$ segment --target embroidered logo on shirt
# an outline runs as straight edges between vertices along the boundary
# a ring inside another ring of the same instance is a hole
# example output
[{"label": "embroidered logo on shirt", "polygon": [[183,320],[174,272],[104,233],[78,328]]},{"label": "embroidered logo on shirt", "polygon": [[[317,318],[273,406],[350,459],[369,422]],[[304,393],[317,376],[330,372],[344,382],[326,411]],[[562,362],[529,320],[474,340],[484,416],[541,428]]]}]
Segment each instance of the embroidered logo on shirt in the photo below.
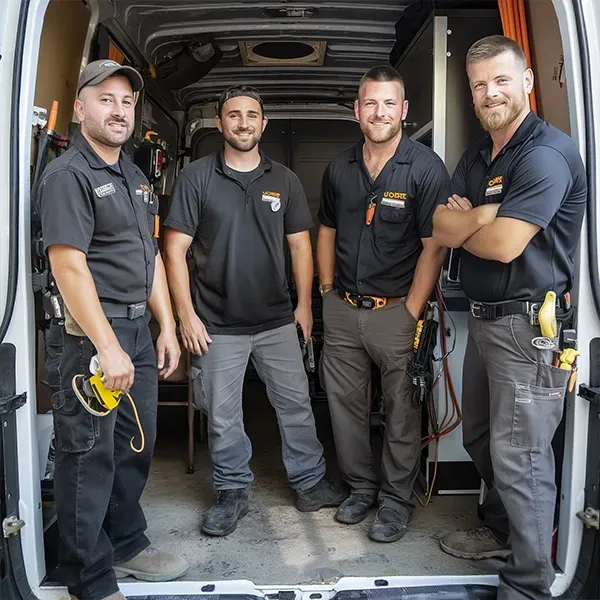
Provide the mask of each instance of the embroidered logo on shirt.
[{"label": "embroidered logo on shirt", "polygon": [[281,207],[281,197],[280,193],[271,191],[262,191],[262,202],[269,202],[272,211],[277,212]]},{"label": "embroidered logo on shirt", "polygon": [[392,207],[396,209],[401,209],[406,208],[407,194],[403,192],[389,191],[385,191],[381,203],[383,205]]},{"label": "embroidered logo on shirt", "polygon": [[487,190],[486,188],[485,197],[495,195],[502,193],[503,187],[503,176],[498,176],[489,180]]},{"label": "embroidered logo on shirt", "polygon": [[113,182],[100,186],[94,189],[95,194],[100,198],[110,195],[115,194],[115,188]]}]

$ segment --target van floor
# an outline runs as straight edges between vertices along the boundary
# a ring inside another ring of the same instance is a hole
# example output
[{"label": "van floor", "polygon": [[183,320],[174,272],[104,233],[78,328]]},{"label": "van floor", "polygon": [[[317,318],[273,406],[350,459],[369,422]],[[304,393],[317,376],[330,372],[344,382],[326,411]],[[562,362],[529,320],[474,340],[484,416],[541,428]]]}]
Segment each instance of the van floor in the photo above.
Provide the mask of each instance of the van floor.
[{"label": "van floor", "polygon": [[[148,523],[148,536],[157,547],[183,555],[192,566],[184,579],[196,581],[246,579],[258,585],[283,584],[318,584],[334,582],[343,576],[444,575],[468,575],[496,573],[501,564],[497,561],[464,561],[447,555],[439,549],[438,540],[446,533],[478,524],[475,496],[435,496],[425,509],[418,506],[404,539],[389,545],[372,542],[367,536],[375,510],[360,525],[348,526],[334,520],[334,507],[313,513],[299,513],[294,506],[294,493],[288,486],[281,458],[280,438],[275,416],[260,382],[246,381],[244,407],[246,430],[253,444],[252,468],[255,480],[250,489],[250,512],[227,538],[209,538],[200,531],[203,516],[212,504],[211,467],[207,448],[197,444],[195,474],[186,474],[185,410],[161,407],[159,414],[159,433],[151,473],[142,501]],[[325,448],[329,472],[335,476],[337,470],[327,403],[314,403],[319,437]]]}]

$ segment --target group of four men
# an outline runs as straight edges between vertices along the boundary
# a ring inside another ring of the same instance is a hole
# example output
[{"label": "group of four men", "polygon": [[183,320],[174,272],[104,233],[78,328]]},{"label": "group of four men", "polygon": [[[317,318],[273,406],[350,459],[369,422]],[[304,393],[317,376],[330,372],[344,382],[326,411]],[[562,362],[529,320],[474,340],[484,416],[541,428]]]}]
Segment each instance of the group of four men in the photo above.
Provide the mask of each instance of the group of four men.
[{"label": "group of four men", "polygon": [[[553,353],[531,345],[540,332],[530,318],[549,289],[560,299],[572,288],[576,244],[587,197],[584,168],[573,141],[530,111],[528,97],[534,82],[520,46],[508,38],[493,35],[474,44],[467,55],[467,70],[476,112],[488,136],[464,154],[451,181],[440,157],[402,133],[408,109],[402,77],[389,66],[373,67],[361,80],[354,111],[365,139],[333,159],[323,176],[317,258],[325,330],[322,371],[344,485],[329,480],[315,425],[296,326],[308,340],[312,327],[313,260],[309,230],[314,224],[297,175],[262,154],[257,145],[268,122],[257,90],[234,85],[219,98],[216,121],[225,141],[222,151],[192,162],[177,176],[165,225],[164,264],[152,233],[158,205],[143,174],[120,149],[134,129],[134,95],[144,84],[137,71],[110,61],[91,62],[81,74],[75,107],[81,126],[71,149],[47,167],[37,194],[45,248],[68,313],[53,405],[56,445],[55,493],[61,541],[61,568],[70,593],[80,600],[120,600],[116,577],[131,575],[155,581],[182,577],[188,567],[184,560],[151,547],[139,500],[147,480],[156,430],[157,370],[167,378],[181,357],[170,299],[174,300],[183,345],[190,352],[195,402],[207,415],[216,500],[201,527],[208,535],[228,536],[248,510],[251,446],[243,425],[241,388],[249,359],[264,382],[281,430],[283,462],[300,512],[337,505],[336,520],[356,524],[378,505],[369,536],[379,542],[393,542],[404,536],[413,508],[412,495],[421,450],[421,410],[413,401],[413,387],[407,375],[417,321],[439,278],[447,247],[462,248],[461,283],[472,305],[463,379],[464,443],[489,491],[480,509],[486,526],[475,532],[454,532],[441,541],[442,550],[464,558],[509,557],[500,574],[499,599],[548,599],[554,575],[551,548],[555,494],[552,436],[561,418],[568,372],[553,366]],[[96,354],[109,389],[128,390],[135,399],[147,443],[140,454],[129,448],[138,428],[130,404],[123,402],[105,418],[92,417],[82,406],[71,389],[72,377],[85,371]],[[370,443],[371,362],[380,369],[385,415],[385,431],[381,469],[376,471]],[[298,300],[294,310],[290,301],[284,256],[284,237],[288,241]],[[154,347],[148,326],[150,312],[162,329]],[[191,278],[187,258],[191,247]]]}]

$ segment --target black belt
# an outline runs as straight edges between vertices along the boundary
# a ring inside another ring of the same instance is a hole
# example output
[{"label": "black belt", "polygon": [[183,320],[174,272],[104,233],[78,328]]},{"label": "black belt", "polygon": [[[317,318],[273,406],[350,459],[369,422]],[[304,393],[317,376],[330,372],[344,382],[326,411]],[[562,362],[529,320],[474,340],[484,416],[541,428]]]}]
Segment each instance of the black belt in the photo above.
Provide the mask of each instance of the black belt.
[{"label": "black belt", "polygon": [[[478,319],[485,320],[493,320],[512,315],[529,315],[532,324],[536,324],[539,310],[544,301],[539,302],[519,301],[499,303],[486,303],[474,301],[470,301],[470,311],[472,316]],[[564,302],[557,298],[556,309],[564,309]]]},{"label": "black belt", "polygon": [[106,317],[113,318],[126,318],[133,320],[144,316],[146,312],[146,302],[144,302],[133,304],[123,304],[108,302],[101,302],[102,308]]}]

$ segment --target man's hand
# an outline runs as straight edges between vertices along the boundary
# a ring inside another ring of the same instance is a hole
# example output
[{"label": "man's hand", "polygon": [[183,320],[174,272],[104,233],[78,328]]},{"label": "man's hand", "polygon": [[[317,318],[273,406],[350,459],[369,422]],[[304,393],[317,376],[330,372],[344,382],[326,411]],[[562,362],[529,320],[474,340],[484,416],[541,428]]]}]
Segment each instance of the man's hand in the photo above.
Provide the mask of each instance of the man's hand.
[{"label": "man's hand", "polygon": [[156,343],[157,357],[157,364],[160,376],[164,378],[168,377],[174,372],[178,365],[181,354],[181,350],[175,332],[171,330],[161,331]]},{"label": "man's hand", "polygon": [[453,194],[448,200],[447,207],[452,210],[460,210],[467,211],[473,209],[471,202],[465,197],[461,197],[457,194]]},{"label": "man's hand", "polygon": [[305,342],[308,342],[311,336],[312,331],[313,323],[312,309],[310,305],[298,305],[294,313],[296,324],[300,326],[302,330]]},{"label": "man's hand", "polygon": [[196,355],[200,355],[208,353],[208,346],[212,341],[207,331],[205,326],[196,314],[180,319],[180,330],[183,343],[186,350]]},{"label": "man's hand", "polygon": [[104,375],[104,384],[107,389],[114,391],[119,390],[125,392],[129,391],[133,385],[134,381],[135,370],[132,362],[128,354],[124,352],[120,345],[113,345],[107,351],[98,351],[98,360],[102,371]]}]

